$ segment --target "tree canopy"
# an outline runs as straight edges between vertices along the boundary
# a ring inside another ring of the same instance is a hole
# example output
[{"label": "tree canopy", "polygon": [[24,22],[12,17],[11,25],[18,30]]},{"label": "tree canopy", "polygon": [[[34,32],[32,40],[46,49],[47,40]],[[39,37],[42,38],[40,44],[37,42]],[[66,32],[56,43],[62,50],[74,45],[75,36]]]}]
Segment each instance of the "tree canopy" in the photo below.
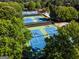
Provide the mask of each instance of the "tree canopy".
[{"label": "tree canopy", "polygon": [[13,7],[7,6],[3,6],[5,7],[0,8],[0,18],[3,19],[10,19],[14,16],[16,16],[16,11]]},{"label": "tree canopy", "polygon": [[28,5],[29,10],[35,10],[36,5],[35,2],[31,1],[30,1]]},{"label": "tree canopy", "polygon": [[[5,6],[10,6],[10,7],[15,9],[16,13],[16,17],[21,17],[22,15],[22,9],[23,9],[22,5],[16,2],[1,2],[0,4],[0,8],[3,8]],[[7,10],[7,12],[8,12],[8,11]]]},{"label": "tree canopy", "polygon": [[79,59],[79,45],[78,47],[79,43],[79,32],[78,34],[79,30],[79,24],[77,22],[73,21],[65,27],[59,28],[58,31],[58,35],[50,38],[51,39],[47,38],[46,40],[47,44],[45,50],[45,57],[43,58],[48,59]]},{"label": "tree canopy", "polygon": [[17,3],[12,4],[12,1],[11,3],[9,2],[10,3],[2,2],[0,4],[0,54],[1,58],[3,56],[8,56],[9,58],[10,59],[21,59],[22,55],[23,48],[25,47],[26,42],[28,42],[31,38],[31,34],[29,30],[25,27],[24,26],[22,18],[21,19],[22,15],[21,17],[17,17],[16,14],[17,13],[22,13],[21,9],[22,10],[21,8],[20,10],[21,6]]},{"label": "tree canopy", "polygon": [[59,6],[58,6],[56,10],[56,14],[58,18],[60,18],[64,21],[66,21],[76,19],[77,21],[78,17],[78,13],[76,9],[72,7]]}]

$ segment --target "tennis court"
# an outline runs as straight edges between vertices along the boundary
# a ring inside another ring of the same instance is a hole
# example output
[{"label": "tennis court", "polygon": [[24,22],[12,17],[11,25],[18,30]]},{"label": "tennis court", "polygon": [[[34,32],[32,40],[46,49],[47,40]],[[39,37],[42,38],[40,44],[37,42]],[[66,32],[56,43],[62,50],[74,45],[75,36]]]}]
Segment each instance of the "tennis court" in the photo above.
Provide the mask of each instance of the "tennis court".
[{"label": "tennis court", "polygon": [[[30,42],[30,44],[32,48],[33,51],[43,50],[41,49],[45,48],[46,45],[44,37],[39,34],[38,35],[38,36],[33,37]],[[38,31],[39,31],[39,30],[38,29]],[[36,31],[36,33],[37,33],[37,32]],[[41,34],[42,34],[42,33],[41,32]]]},{"label": "tennis court", "polygon": [[36,15],[38,16],[28,16],[23,18],[24,22],[24,24],[27,24],[39,22],[43,22],[48,20],[45,16],[41,15]]},{"label": "tennis court", "polygon": [[31,29],[32,37],[38,37],[43,36],[42,32],[39,30],[32,30]]},{"label": "tennis court", "polygon": [[[31,34],[32,34],[32,39],[30,40],[30,45],[31,46],[33,51],[38,51],[44,49],[46,45],[45,39],[46,37],[53,36],[57,34],[57,29],[56,26],[53,25],[51,24],[49,25],[47,24],[48,23],[47,21],[48,21],[48,18],[46,18],[44,15],[36,15],[34,16],[32,15],[32,16],[27,16],[27,17],[25,17],[23,19],[24,20],[24,24],[26,25],[26,24],[31,24],[32,23],[32,24],[35,23],[35,25],[36,25],[36,23],[39,23],[40,24],[43,23],[44,24],[43,26],[35,26],[35,27],[29,27],[28,29],[31,31]],[[36,12],[28,12],[27,13],[25,12],[24,14],[30,15],[30,14],[35,14],[35,13],[37,14]],[[45,22],[45,23],[44,22]],[[47,23],[46,22],[47,22]],[[45,24],[46,24],[46,25]]]},{"label": "tennis court", "polygon": [[42,26],[27,28],[31,31],[32,35],[32,38],[30,42],[31,48],[32,46],[32,50],[34,51],[43,50],[41,49],[45,48],[46,44],[45,39],[45,37],[52,36],[56,35],[58,32],[57,33],[57,28],[53,25],[48,25],[46,26]]},{"label": "tennis court", "polygon": [[46,38],[48,36],[50,35],[57,34],[57,27],[54,25],[50,24],[50,25],[41,26],[33,27],[27,28],[30,30],[40,30]]},{"label": "tennis court", "polygon": [[56,28],[51,27],[47,27],[46,29],[45,27],[45,31],[49,34],[47,35],[52,36],[57,35],[57,33],[58,33]]},{"label": "tennis court", "polygon": [[42,50],[45,46],[46,45],[45,40],[43,34],[40,30],[31,30],[32,36],[32,40],[31,38],[30,45],[31,45],[33,50],[35,51]]}]

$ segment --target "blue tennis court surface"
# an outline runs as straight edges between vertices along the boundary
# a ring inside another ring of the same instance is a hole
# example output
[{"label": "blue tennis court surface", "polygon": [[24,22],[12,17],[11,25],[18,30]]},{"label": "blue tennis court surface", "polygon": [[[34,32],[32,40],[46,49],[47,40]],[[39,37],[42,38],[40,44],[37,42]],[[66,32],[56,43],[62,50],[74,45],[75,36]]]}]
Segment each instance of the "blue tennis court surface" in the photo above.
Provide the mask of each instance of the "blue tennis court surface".
[{"label": "blue tennis court surface", "polygon": [[24,18],[24,24],[28,23],[32,23],[33,21],[33,19],[31,18]]},{"label": "blue tennis court surface", "polygon": [[39,22],[43,22],[49,20],[43,16],[39,15],[41,16],[33,16],[25,17],[23,18],[24,22],[24,24],[29,24],[27,23],[31,24],[29,23]]},{"label": "blue tennis court surface", "polygon": [[32,33],[32,37],[33,37],[30,42],[30,46],[31,45],[33,50],[35,51],[42,50],[44,48],[45,48],[46,43],[45,42],[42,32],[39,30],[32,30],[31,33]]},{"label": "blue tennis court surface", "polygon": [[32,30],[31,32],[33,37],[36,37],[43,36],[42,32],[39,30]]},{"label": "blue tennis court surface", "polygon": [[[34,52],[35,51],[36,51],[44,49],[46,45],[44,34],[38,29],[34,30],[31,30],[32,36],[32,40],[31,38],[30,44]],[[57,29],[56,27],[47,27],[43,29],[48,33],[49,36],[53,36],[58,34]]]},{"label": "blue tennis court surface", "polygon": [[53,27],[47,27],[49,28],[45,28],[45,30],[48,34],[49,36],[53,36],[58,34],[57,29]]},{"label": "blue tennis court surface", "polygon": [[45,49],[46,44],[44,40],[44,37],[34,37],[36,38],[32,38],[32,40],[30,42],[31,45],[33,50],[35,51],[42,50],[44,47]]}]

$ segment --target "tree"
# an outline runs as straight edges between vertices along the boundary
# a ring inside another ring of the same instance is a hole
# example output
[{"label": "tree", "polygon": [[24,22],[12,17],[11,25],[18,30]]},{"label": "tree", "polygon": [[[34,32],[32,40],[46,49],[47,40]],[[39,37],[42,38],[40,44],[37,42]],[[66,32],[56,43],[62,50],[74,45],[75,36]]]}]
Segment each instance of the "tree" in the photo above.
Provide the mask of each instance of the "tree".
[{"label": "tree", "polygon": [[76,19],[77,21],[78,17],[78,13],[76,9],[72,7],[59,6],[58,6],[55,12],[56,12],[57,17],[63,19],[63,21],[69,21],[73,19]]},{"label": "tree", "polygon": [[14,16],[16,16],[16,11],[13,7],[7,6],[3,6],[5,7],[0,8],[0,18],[3,19],[10,19]]},{"label": "tree", "polygon": [[46,3],[48,2],[44,1],[46,2],[43,1],[40,1],[41,5],[42,8],[46,7]]},{"label": "tree", "polygon": [[16,16],[18,17],[22,17],[22,13],[23,5],[19,3],[15,2],[1,2],[0,4],[0,8],[1,8],[5,6],[9,6],[14,8],[16,12]]},{"label": "tree", "polygon": [[78,21],[79,19],[79,10],[78,12]]},{"label": "tree", "polygon": [[64,0],[55,0],[55,5],[59,6],[64,5]]},{"label": "tree", "polygon": [[23,3],[23,0],[15,0],[15,2],[22,3]]},{"label": "tree", "polygon": [[79,5],[79,0],[69,0],[72,6]]},{"label": "tree", "polygon": [[16,11],[16,16],[18,17],[22,17],[22,11],[23,7],[22,4],[15,2],[8,2],[9,6],[13,7]]},{"label": "tree", "polygon": [[[4,19],[0,19],[0,45],[1,43],[0,50],[0,56],[9,56],[9,58],[14,59],[19,59],[17,58],[21,59],[22,55],[22,53],[23,47],[25,43],[23,43],[23,41],[27,40],[25,41],[30,40],[30,36],[31,37],[29,33],[31,32],[26,30],[28,29],[25,30],[27,31],[22,30],[24,29],[22,22],[22,20],[20,19],[14,18],[9,20]],[[25,33],[25,34],[24,35],[24,33]],[[27,37],[27,35],[28,35],[28,36]]]},{"label": "tree", "polygon": [[79,43],[79,24],[77,22],[73,21],[65,27],[59,28],[58,31],[58,35],[50,38],[50,39],[47,38],[46,40],[47,44],[45,50],[45,55],[46,53],[45,58],[46,59],[79,59],[79,45],[78,47]]},{"label": "tree", "polygon": [[[25,27],[24,28],[23,20],[19,17],[18,19],[16,16],[16,12],[20,13],[19,12],[23,13],[17,9],[19,7],[19,5],[15,6],[17,5],[5,6],[1,6],[3,5],[1,4],[0,3],[1,8],[0,6],[0,54],[1,58],[3,56],[9,56],[9,59],[21,59],[22,55],[23,48],[27,46],[27,45],[24,44],[28,43],[31,38],[31,34],[29,30]],[[6,3],[4,4],[6,5]],[[7,5],[9,5],[8,3]],[[14,7],[18,7],[16,8]]]},{"label": "tree", "polygon": [[35,2],[31,1],[30,0],[28,7],[29,10],[35,10],[36,5]]},{"label": "tree", "polygon": [[4,6],[9,6],[8,3],[4,2],[0,2],[0,8]]},{"label": "tree", "polygon": [[37,1],[36,4],[36,8],[41,8],[41,6],[40,1]]}]

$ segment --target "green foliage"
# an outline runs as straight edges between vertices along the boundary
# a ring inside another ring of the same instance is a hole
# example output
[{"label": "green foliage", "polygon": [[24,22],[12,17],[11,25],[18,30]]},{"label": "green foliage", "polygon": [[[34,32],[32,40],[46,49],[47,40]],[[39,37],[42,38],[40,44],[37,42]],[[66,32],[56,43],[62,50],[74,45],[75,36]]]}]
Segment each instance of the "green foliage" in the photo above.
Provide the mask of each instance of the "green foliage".
[{"label": "green foliage", "polygon": [[1,2],[0,4],[0,8],[5,7],[3,6],[8,6],[13,7],[16,11],[16,17],[22,17],[22,13],[21,15],[23,7],[24,6],[20,3],[14,2]]},{"label": "green foliage", "polygon": [[[0,56],[8,56],[12,59],[19,59],[17,58],[21,59],[22,55],[22,53],[23,47],[25,43],[24,42],[25,40],[29,40],[31,37],[30,31],[27,30],[27,28],[24,32],[24,27],[22,23],[22,20],[18,18],[13,18],[9,20],[4,19],[0,19]],[[28,35],[28,36],[27,37],[27,35]]]},{"label": "green foliage", "polygon": [[27,8],[28,8],[29,3],[25,2],[27,3],[24,3],[24,7]]},{"label": "green foliage", "polygon": [[31,35],[29,30],[25,27],[24,26],[23,21],[20,16],[22,12],[21,4],[19,5],[18,3],[14,2],[1,2],[0,5],[0,56],[9,56],[9,59],[21,59],[22,55],[23,48],[27,46],[28,45],[25,45],[27,41],[28,43],[31,38]]},{"label": "green foliage", "polygon": [[17,12],[21,12],[22,10],[21,6],[19,6],[21,5],[16,2],[8,2],[9,6],[10,6],[16,9]]},{"label": "green foliage", "polygon": [[9,6],[13,7],[16,11],[16,15],[17,17],[21,17],[22,16],[21,11],[22,13],[22,5],[16,2],[8,2]]},{"label": "green foliage", "polygon": [[61,5],[59,6],[64,5],[64,0],[55,0],[55,5],[59,5],[57,6]]},{"label": "green foliage", "polygon": [[3,19],[10,19],[14,16],[16,16],[16,11],[13,7],[7,6],[3,6],[5,7],[0,8],[0,18]]},{"label": "green foliage", "polygon": [[53,39],[51,36],[50,40],[48,37],[46,40],[47,44],[45,50],[46,58],[44,59],[79,59],[79,24],[77,22],[73,21],[70,23],[70,24],[65,27],[59,28],[58,30],[58,34],[59,32],[58,36],[54,36]]},{"label": "green foliage", "polygon": [[[65,27],[64,27],[59,30],[60,34],[58,38],[60,39],[60,38],[69,41],[69,44],[68,44],[68,41],[67,43],[69,47],[67,48],[72,50],[70,50],[70,55],[67,55],[68,57],[71,57],[67,59],[79,59],[79,46],[78,46],[79,45],[79,24],[77,22],[74,21],[71,21],[71,23]],[[72,47],[70,48],[70,47]],[[61,41],[62,42],[62,41]],[[70,45],[69,45],[70,44]],[[65,49],[66,49],[66,48]]]},{"label": "green foliage", "polygon": [[40,1],[37,1],[36,4],[36,8],[41,8],[41,4]]},{"label": "green foliage", "polygon": [[35,2],[31,1],[30,1],[28,6],[29,10],[35,10],[36,8],[35,9],[36,5]]},{"label": "green foliage", "polygon": [[53,4],[57,6],[61,6],[67,4],[71,5],[72,6],[79,5],[79,0],[52,0],[54,1],[51,0],[52,3],[53,1]]},{"label": "green foliage", "polygon": [[44,8],[45,7],[47,2],[45,2],[41,1],[40,4],[41,2],[41,7]]},{"label": "green foliage", "polygon": [[59,6],[58,6],[56,10],[56,13],[58,18],[62,18],[64,21],[68,21],[74,19],[78,19],[78,13],[76,9],[72,7]]},{"label": "green foliage", "polygon": [[79,0],[70,0],[71,7],[72,6],[79,5]]},{"label": "green foliage", "polygon": [[[65,35],[67,36],[65,37],[71,37],[74,42],[72,43],[77,44],[79,44],[79,24],[77,22],[73,21],[71,21],[71,23],[65,27],[61,29],[63,30],[60,32]],[[63,32],[64,33],[62,33],[62,32]]]},{"label": "green foliage", "polygon": [[42,8],[41,7],[41,2],[39,1],[30,1],[24,4],[25,8],[28,8],[30,10],[34,10]]},{"label": "green foliage", "polygon": [[78,12],[78,20],[79,18],[79,10]]},{"label": "green foliage", "polygon": [[49,7],[46,7],[47,12],[51,13],[50,12],[50,11]]},{"label": "green foliage", "polygon": [[16,0],[16,2],[21,3],[23,3],[23,0]]},{"label": "green foliage", "polygon": [[4,2],[0,2],[0,8],[4,6],[9,6],[8,3]]}]

